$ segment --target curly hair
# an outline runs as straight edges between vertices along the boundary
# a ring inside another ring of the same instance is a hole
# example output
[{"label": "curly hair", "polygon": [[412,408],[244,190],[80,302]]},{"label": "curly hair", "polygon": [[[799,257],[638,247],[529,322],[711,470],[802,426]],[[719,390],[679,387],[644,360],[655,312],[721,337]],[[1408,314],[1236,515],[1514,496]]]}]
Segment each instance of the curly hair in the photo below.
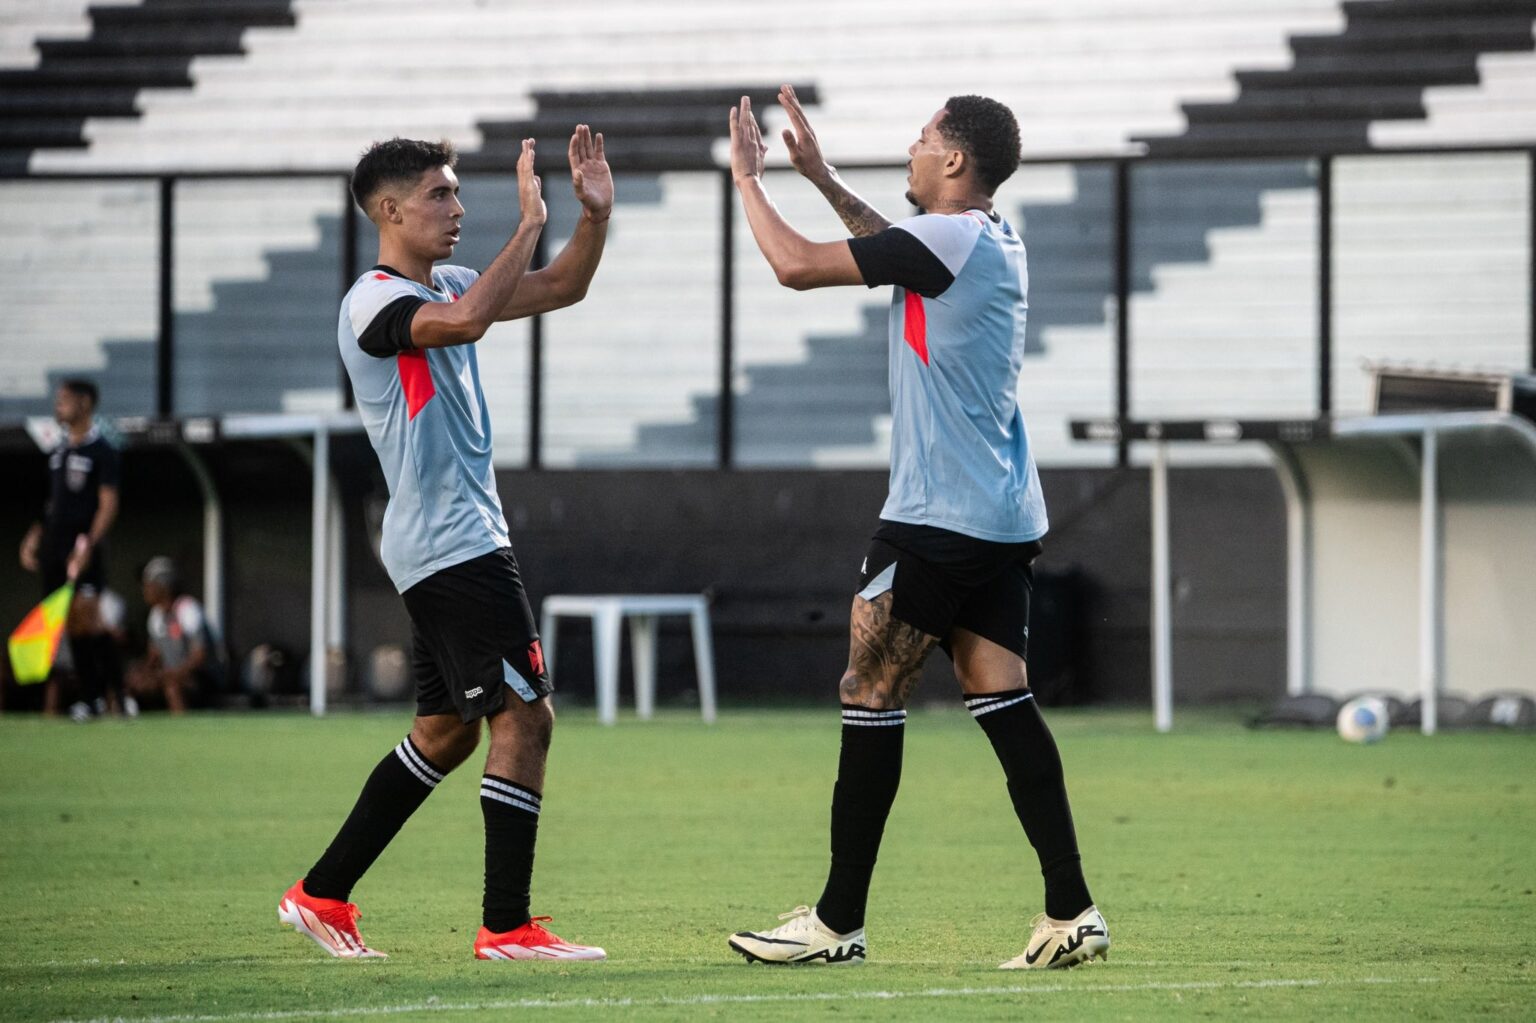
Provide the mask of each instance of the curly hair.
[{"label": "curly hair", "polygon": [[450,141],[429,142],[395,137],[389,140],[373,144],[362,156],[351,175],[350,188],[353,201],[367,214],[367,204],[384,185],[400,182],[414,182],[424,173],[442,166],[453,167],[457,159],[455,148]]},{"label": "curly hair", "polygon": [[947,112],[937,127],[944,140],[963,151],[975,161],[978,179],[990,194],[1015,172],[1021,157],[1021,144],[1018,123],[1012,112],[999,101],[976,95],[950,97],[945,104]]}]

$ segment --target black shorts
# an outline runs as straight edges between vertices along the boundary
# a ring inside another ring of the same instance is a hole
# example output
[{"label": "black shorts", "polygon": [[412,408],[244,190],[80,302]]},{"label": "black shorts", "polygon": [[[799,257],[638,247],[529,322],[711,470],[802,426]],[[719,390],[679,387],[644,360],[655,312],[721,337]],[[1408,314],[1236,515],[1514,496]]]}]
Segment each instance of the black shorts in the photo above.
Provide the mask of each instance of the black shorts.
[{"label": "black shorts", "polygon": [[413,644],[412,663],[416,686],[418,716],[456,713],[466,723],[491,715],[504,708],[508,691],[531,703],[552,692],[534,620],[511,548],[503,548],[436,572],[401,594],[412,621]]},{"label": "black shorts", "polygon": [[1027,659],[1030,599],[1033,581],[1032,564],[1043,548],[1039,540],[1007,544],[983,540],[936,527],[881,520],[868,549],[859,578],[859,595],[869,601],[887,592],[892,593],[892,617],[939,639],[948,654],[952,629],[964,628]]},{"label": "black shorts", "polygon": [[[40,572],[44,596],[64,585],[67,580],[67,565],[73,549],[73,541],[67,546],[44,544],[39,554]],[[98,545],[93,549],[90,557],[76,581],[77,593],[86,596],[100,593],[105,587],[105,545]]]}]

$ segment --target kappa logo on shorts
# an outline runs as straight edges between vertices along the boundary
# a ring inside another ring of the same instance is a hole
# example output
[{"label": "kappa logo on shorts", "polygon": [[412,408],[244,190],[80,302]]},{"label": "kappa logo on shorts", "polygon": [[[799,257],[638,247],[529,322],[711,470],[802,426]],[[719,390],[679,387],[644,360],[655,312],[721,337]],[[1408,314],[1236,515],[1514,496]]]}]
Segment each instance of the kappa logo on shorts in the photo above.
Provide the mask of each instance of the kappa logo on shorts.
[{"label": "kappa logo on shorts", "polygon": [[471,699],[480,696],[484,693],[484,688],[479,686],[476,687],[465,691],[465,699]]}]

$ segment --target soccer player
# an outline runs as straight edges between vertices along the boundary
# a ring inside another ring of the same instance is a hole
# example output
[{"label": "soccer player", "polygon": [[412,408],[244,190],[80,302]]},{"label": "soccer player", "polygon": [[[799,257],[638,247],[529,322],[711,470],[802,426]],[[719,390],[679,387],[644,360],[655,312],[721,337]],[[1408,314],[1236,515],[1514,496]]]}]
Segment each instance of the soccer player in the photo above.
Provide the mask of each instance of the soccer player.
[{"label": "soccer player", "polygon": [[614,190],[601,135],[580,124],[569,141],[568,156],[581,218],[564,250],[544,270],[528,270],[546,215],[531,139],[524,140],[517,168],[521,220],[509,241],[484,272],[435,264],[454,251],[464,213],[450,145],[399,139],[376,144],[361,158],[351,178],[352,197],[378,228],[380,264],[363,274],[343,300],[338,326],[339,345],[360,413],[391,491],[383,525],[382,559],[411,617],[417,709],[412,730],[375,768],[341,829],[317,863],[280,899],[279,917],[338,958],[378,957],[358,933],[351,889],[435,786],[474,752],[484,721],[490,744],[479,794],[485,829],[484,920],[472,947],[477,959],[604,959],[604,950],[568,942],[548,932],[530,912],[530,883],[553,714],[542,652],[497,494],[492,462],[492,431],[473,346],[493,323],[569,306],[583,298],[602,255]]},{"label": "soccer player", "polygon": [[1027,684],[1026,660],[1032,567],[1047,529],[1046,511],[1015,391],[1024,353],[1027,279],[1024,248],[1017,233],[993,208],[992,196],[1019,164],[1018,123],[1005,105],[979,96],[954,96],[929,120],[910,149],[907,201],[926,212],[894,225],[846,186],[828,163],[792,89],[785,85],[778,97],[792,125],[782,133],[793,165],[823,193],[854,236],[846,242],[812,243],[789,225],[772,204],[761,181],[766,148],[747,97],[730,113],[731,167],[756,241],[782,284],[794,288],[895,285],[889,323],[889,375],[893,420],[889,495],[865,558],[851,613],[850,658],[841,683],[842,743],[831,813],[831,867],[816,907],[798,907],[775,930],[735,933],[729,944],[750,962],[839,964],[862,962],[866,955],[865,908],[878,847],[899,783],[907,702],[927,655],[938,645],[950,655],[968,707],[996,751],[1019,820],[1039,859],[1045,883],[1045,907],[1023,952],[1003,968],[1067,967],[1108,953],[1109,935],[1084,880],[1058,752]]},{"label": "soccer player", "polygon": [[[72,578],[78,584],[67,624],[71,654],[84,699],[71,707],[71,716],[83,721],[102,709],[108,689],[121,698],[122,666],[117,646],[102,624],[97,600],[105,587],[105,541],[119,513],[120,454],[96,426],[95,417],[100,391],[90,380],[72,378],[61,381],[54,399],[54,415],[64,432],[49,459],[50,482],[49,495],[41,521],[34,523],[23,539],[19,552],[22,568],[40,574],[45,597]],[[52,707],[57,696],[51,691],[47,700]]]}]

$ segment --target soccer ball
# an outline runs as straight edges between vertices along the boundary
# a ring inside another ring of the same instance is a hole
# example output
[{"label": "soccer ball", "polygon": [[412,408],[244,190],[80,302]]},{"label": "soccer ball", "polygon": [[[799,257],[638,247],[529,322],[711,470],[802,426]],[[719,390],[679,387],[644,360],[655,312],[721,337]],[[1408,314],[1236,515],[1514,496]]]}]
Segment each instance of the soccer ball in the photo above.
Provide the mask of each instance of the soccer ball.
[{"label": "soccer ball", "polygon": [[1349,701],[1340,709],[1336,722],[1338,734],[1347,741],[1365,744],[1377,742],[1386,735],[1389,727],[1389,714],[1386,702],[1376,697],[1364,696]]}]

